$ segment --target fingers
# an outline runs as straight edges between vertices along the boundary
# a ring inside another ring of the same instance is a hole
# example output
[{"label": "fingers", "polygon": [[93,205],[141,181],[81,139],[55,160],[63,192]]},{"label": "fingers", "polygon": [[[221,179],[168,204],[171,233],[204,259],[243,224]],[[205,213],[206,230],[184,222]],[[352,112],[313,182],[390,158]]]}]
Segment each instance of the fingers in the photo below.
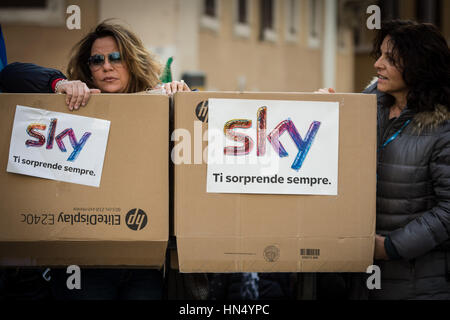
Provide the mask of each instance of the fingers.
[{"label": "fingers", "polygon": [[66,105],[68,105],[70,111],[71,110],[72,110],[70,106],[70,102],[72,98],[73,94],[73,90],[72,86],[68,86],[64,85],[65,86],[61,88],[61,92],[64,93],[65,91],[66,95]]},{"label": "fingers", "polygon": [[323,88],[319,89],[320,90],[313,92],[316,93],[322,93],[327,94],[332,93],[336,93],[336,91],[332,88]]},{"label": "fingers", "polygon": [[[85,89],[85,84],[83,83],[79,83],[78,85],[77,83],[77,88],[78,94],[77,98],[75,102],[74,109],[77,110],[78,110],[82,103],[85,98],[85,93],[86,93]],[[87,90],[87,94],[89,94],[91,93]],[[86,88],[87,89],[87,86]]]},{"label": "fingers", "polygon": [[87,104],[90,97],[91,92],[89,88],[84,83],[83,90],[83,94],[84,94],[81,104],[81,106],[85,107],[84,106]]},{"label": "fingers", "polygon": [[71,92],[72,92],[70,100],[68,106],[70,111],[74,110],[74,107],[78,97],[78,91],[76,86],[72,86],[71,88]]},{"label": "fingers", "polygon": [[91,94],[95,94],[100,93],[102,92],[98,89],[89,89],[85,83],[81,82],[78,85],[78,93],[79,95],[77,101],[75,105],[75,110],[79,109],[80,106],[86,106],[90,98]]},{"label": "fingers", "polygon": [[62,93],[66,93],[66,104],[69,110],[79,110],[80,106],[84,106],[88,103],[91,93],[100,93],[100,90],[96,89],[89,89],[85,83],[77,80],[78,81],[68,81],[62,84],[58,90],[58,91]]},{"label": "fingers", "polygon": [[178,85],[178,82],[177,81],[173,81],[171,84],[172,95],[173,94],[177,92]]},{"label": "fingers", "polygon": [[168,83],[166,83],[163,85],[165,90],[168,95],[171,95],[177,92],[190,91],[191,91],[189,87],[187,85],[183,80],[179,81],[175,81]]},{"label": "fingers", "polygon": [[180,81],[182,82],[178,82],[177,85],[177,91],[181,92],[184,91],[184,81]]},{"label": "fingers", "polygon": [[171,83],[165,83],[164,86],[165,92],[166,90],[166,94],[171,95],[172,93],[171,87]]},{"label": "fingers", "polygon": [[77,105],[77,102],[79,99],[80,94],[79,83],[81,83],[81,81],[71,81],[66,84],[67,87],[71,89],[68,90],[71,90],[71,98],[68,106],[71,111],[75,109],[76,110],[78,109],[79,105]]},{"label": "fingers", "polygon": [[68,106],[69,110],[73,110],[76,103],[78,99],[79,93],[78,82],[82,83],[79,81],[68,81],[61,85],[61,91],[62,93],[66,92],[66,103]]},{"label": "fingers", "polygon": [[181,80],[183,84],[183,90],[180,91],[183,91],[190,92],[191,90],[187,84],[182,80]]},{"label": "fingers", "polygon": [[84,95],[82,103],[83,108],[87,104],[90,98],[91,94],[98,94],[102,92],[98,89],[89,89],[85,83],[84,85]]}]

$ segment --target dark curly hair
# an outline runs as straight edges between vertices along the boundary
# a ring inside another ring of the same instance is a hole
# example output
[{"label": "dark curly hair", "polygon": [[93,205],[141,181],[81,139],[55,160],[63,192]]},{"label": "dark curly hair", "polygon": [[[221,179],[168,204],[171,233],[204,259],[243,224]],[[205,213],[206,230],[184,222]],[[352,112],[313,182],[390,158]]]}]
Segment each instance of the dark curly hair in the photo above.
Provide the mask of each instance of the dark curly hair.
[{"label": "dark curly hair", "polygon": [[378,32],[374,40],[372,55],[377,60],[381,54],[381,45],[386,36],[390,36],[393,48],[391,58],[397,68],[402,74],[403,79],[409,90],[407,97],[408,108],[412,109],[418,112],[425,111],[431,111],[435,109],[436,105],[444,105],[449,111],[450,105],[450,51],[447,43],[445,39],[441,34],[437,27],[428,23],[421,23],[405,20],[393,20],[382,23],[382,27]]}]

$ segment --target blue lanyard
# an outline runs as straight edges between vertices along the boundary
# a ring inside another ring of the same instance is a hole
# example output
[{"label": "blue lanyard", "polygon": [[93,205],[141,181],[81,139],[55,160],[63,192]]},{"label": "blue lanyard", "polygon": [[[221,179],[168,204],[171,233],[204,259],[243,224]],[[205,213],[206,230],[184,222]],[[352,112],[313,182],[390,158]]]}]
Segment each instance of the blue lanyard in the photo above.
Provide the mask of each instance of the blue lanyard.
[{"label": "blue lanyard", "polygon": [[399,135],[407,126],[411,121],[412,120],[407,120],[400,129],[389,138],[380,148],[380,149],[384,148],[390,143],[396,139]]}]

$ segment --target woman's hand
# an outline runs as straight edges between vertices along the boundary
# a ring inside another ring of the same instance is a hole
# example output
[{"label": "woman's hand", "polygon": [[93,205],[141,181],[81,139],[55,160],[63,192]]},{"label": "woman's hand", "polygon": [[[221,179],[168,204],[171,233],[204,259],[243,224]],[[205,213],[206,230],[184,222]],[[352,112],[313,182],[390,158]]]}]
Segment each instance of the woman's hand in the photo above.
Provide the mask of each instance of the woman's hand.
[{"label": "woman's hand", "polygon": [[178,92],[183,92],[183,91],[187,92],[191,91],[189,87],[187,85],[183,80],[179,81],[171,81],[173,82],[163,84],[163,88],[165,89],[166,93],[170,95],[175,93]]},{"label": "woman's hand", "polygon": [[336,93],[336,91],[332,88],[323,88],[319,89],[320,90],[313,92],[316,93],[324,93],[328,94],[331,93]]},{"label": "woman's hand", "polygon": [[62,80],[56,84],[56,93],[66,93],[66,103],[68,106],[69,110],[78,110],[80,106],[85,106],[89,99],[91,94],[99,93],[102,92],[98,89],[89,89],[85,83],[79,80],[73,81]]},{"label": "woman's hand", "polygon": [[385,239],[386,238],[377,234],[375,236],[375,242],[374,259],[377,260],[389,260],[389,258],[385,250],[384,241]]}]

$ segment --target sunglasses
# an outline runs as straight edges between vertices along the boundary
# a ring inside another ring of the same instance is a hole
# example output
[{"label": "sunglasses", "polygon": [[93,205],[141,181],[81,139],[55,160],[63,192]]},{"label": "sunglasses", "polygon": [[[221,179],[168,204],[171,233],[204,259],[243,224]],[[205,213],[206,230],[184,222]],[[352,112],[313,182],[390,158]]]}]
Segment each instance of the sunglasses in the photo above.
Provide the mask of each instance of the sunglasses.
[{"label": "sunglasses", "polygon": [[[104,65],[106,59],[104,54],[96,54],[88,58],[88,65],[92,67],[99,67]],[[107,55],[110,64],[118,64],[122,62],[122,58],[121,57],[120,52],[113,52]]]}]

